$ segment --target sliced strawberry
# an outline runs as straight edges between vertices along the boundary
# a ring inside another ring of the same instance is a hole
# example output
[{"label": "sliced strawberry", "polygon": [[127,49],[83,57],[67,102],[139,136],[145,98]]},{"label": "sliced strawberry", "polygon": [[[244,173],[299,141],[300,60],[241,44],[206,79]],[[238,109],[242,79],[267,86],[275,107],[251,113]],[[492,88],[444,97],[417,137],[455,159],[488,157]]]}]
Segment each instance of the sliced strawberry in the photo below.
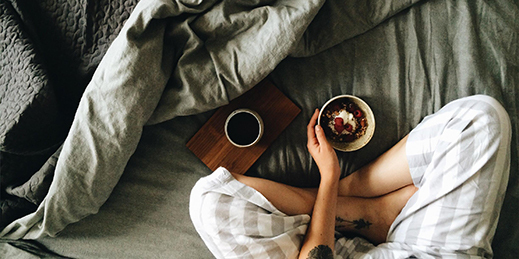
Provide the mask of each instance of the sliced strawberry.
[{"label": "sliced strawberry", "polygon": [[344,127],[345,130],[349,132],[352,132],[353,130],[353,126],[351,124],[347,123]]},{"label": "sliced strawberry", "polygon": [[335,124],[334,126],[336,131],[340,134],[344,131],[344,127],[343,125]]},{"label": "sliced strawberry", "polygon": [[363,114],[362,111],[358,110],[355,110],[353,113],[354,117],[358,118],[362,117]]},{"label": "sliced strawberry", "polygon": [[334,125],[335,129],[338,133],[342,133],[343,129],[344,131],[343,119],[340,117],[336,117],[334,120]]}]

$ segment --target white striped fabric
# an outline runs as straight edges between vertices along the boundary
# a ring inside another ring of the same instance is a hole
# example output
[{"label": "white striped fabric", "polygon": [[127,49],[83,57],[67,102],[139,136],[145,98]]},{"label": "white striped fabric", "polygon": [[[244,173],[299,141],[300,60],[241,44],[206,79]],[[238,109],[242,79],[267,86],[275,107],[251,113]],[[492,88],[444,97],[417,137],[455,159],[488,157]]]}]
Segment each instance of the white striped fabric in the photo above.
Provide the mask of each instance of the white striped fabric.
[{"label": "white striped fabric", "polygon": [[510,121],[504,108],[493,98],[481,94],[453,101],[434,114],[425,118],[410,134],[406,146],[408,161],[414,183],[419,189],[404,208],[393,224],[388,237],[389,243],[405,244],[418,251],[432,250],[432,255],[444,257],[450,255],[457,258],[461,254],[479,257],[492,257],[491,243],[497,223],[508,180],[510,161],[510,144],[511,138]]},{"label": "white striped fabric", "polygon": [[210,175],[199,180],[191,192],[190,207],[190,213],[193,224],[203,240],[216,258],[296,258],[310,219],[309,215],[288,216],[277,209],[257,191],[235,180],[227,170],[221,167]]}]

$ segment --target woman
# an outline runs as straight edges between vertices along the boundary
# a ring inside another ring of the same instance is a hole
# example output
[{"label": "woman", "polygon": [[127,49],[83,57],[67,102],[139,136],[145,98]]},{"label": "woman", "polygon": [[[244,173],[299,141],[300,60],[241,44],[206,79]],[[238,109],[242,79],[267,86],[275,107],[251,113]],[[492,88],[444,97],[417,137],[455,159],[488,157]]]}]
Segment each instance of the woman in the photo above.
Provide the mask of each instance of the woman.
[{"label": "woman", "polygon": [[[413,131],[377,159],[341,180],[338,160],[335,152],[326,140],[322,129],[316,122],[319,110],[315,111],[307,127],[308,140],[307,147],[319,168],[321,179],[318,189],[302,189],[263,179],[229,173],[221,167],[211,175],[200,180],[194,188],[191,197],[190,212],[195,227],[213,254],[218,258],[295,258],[331,258],[335,257],[354,258],[426,258],[458,256],[492,257],[491,244],[508,179],[510,148],[510,122],[505,110],[494,98],[478,95],[453,101],[434,114],[425,118]],[[346,238],[335,235],[337,231],[361,236],[378,246],[371,245],[359,238]]]}]

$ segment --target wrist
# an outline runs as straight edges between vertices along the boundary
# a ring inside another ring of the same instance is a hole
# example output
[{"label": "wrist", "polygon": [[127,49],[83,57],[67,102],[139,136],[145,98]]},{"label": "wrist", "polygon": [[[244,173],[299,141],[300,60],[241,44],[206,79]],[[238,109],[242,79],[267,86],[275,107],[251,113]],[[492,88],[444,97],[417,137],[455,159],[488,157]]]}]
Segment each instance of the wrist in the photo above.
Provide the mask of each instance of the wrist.
[{"label": "wrist", "polygon": [[321,183],[324,184],[338,183],[340,176],[340,170],[336,169],[337,170],[334,170],[325,174],[321,174]]}]

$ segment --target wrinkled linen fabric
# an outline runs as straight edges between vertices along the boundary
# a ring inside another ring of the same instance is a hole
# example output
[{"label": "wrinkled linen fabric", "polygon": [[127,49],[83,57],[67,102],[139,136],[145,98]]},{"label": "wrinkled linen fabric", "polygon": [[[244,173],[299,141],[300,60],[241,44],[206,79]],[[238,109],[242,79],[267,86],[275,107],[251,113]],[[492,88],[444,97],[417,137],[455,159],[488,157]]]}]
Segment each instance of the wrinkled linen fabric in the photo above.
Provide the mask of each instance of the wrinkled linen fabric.
[{"label": "wrinkled linen fabric", "polygon": [[46,235],[54,236],[66,226],[98,211],[115,186],[139,141],[144,125],[157,123],[178,116],[202,112],[225,104],[262,80],[291,50],[319,9],[324,1],[276,1],[260,1],[252,3],[237,1],[159,1],[145,0],[138,4],[119,35],[112,44],[98,67],[81,100],[75,118],[56,165],[53,181],[45,198],[36,211],[8,225],[0,234],[3,238],[36,238]]},{"label": "wrinkled linen fabric", "polygon": [[[336,234],[335,250],[336,258],[492,258],[493,252],[491,246],[509,178],[511,130],[510,118],[501,104],[489,96],[477,95],[459,99],[449,103],[437,112],[425,118],[409,135],[406,145],[406,153],[413,182],[418,190],[409,200],[391,226],[385,243],[375,246],[360,237],[350,238]],[[210,175],[199,180],[192,189],[190,200],[190,216],[197,231],[216,258],[273,258],[281,256],[285,258],[297,258],[311,217],[305,214],[289,216],[278,210],[258,191],[236,180],[226,169],[221,167]]]}]

